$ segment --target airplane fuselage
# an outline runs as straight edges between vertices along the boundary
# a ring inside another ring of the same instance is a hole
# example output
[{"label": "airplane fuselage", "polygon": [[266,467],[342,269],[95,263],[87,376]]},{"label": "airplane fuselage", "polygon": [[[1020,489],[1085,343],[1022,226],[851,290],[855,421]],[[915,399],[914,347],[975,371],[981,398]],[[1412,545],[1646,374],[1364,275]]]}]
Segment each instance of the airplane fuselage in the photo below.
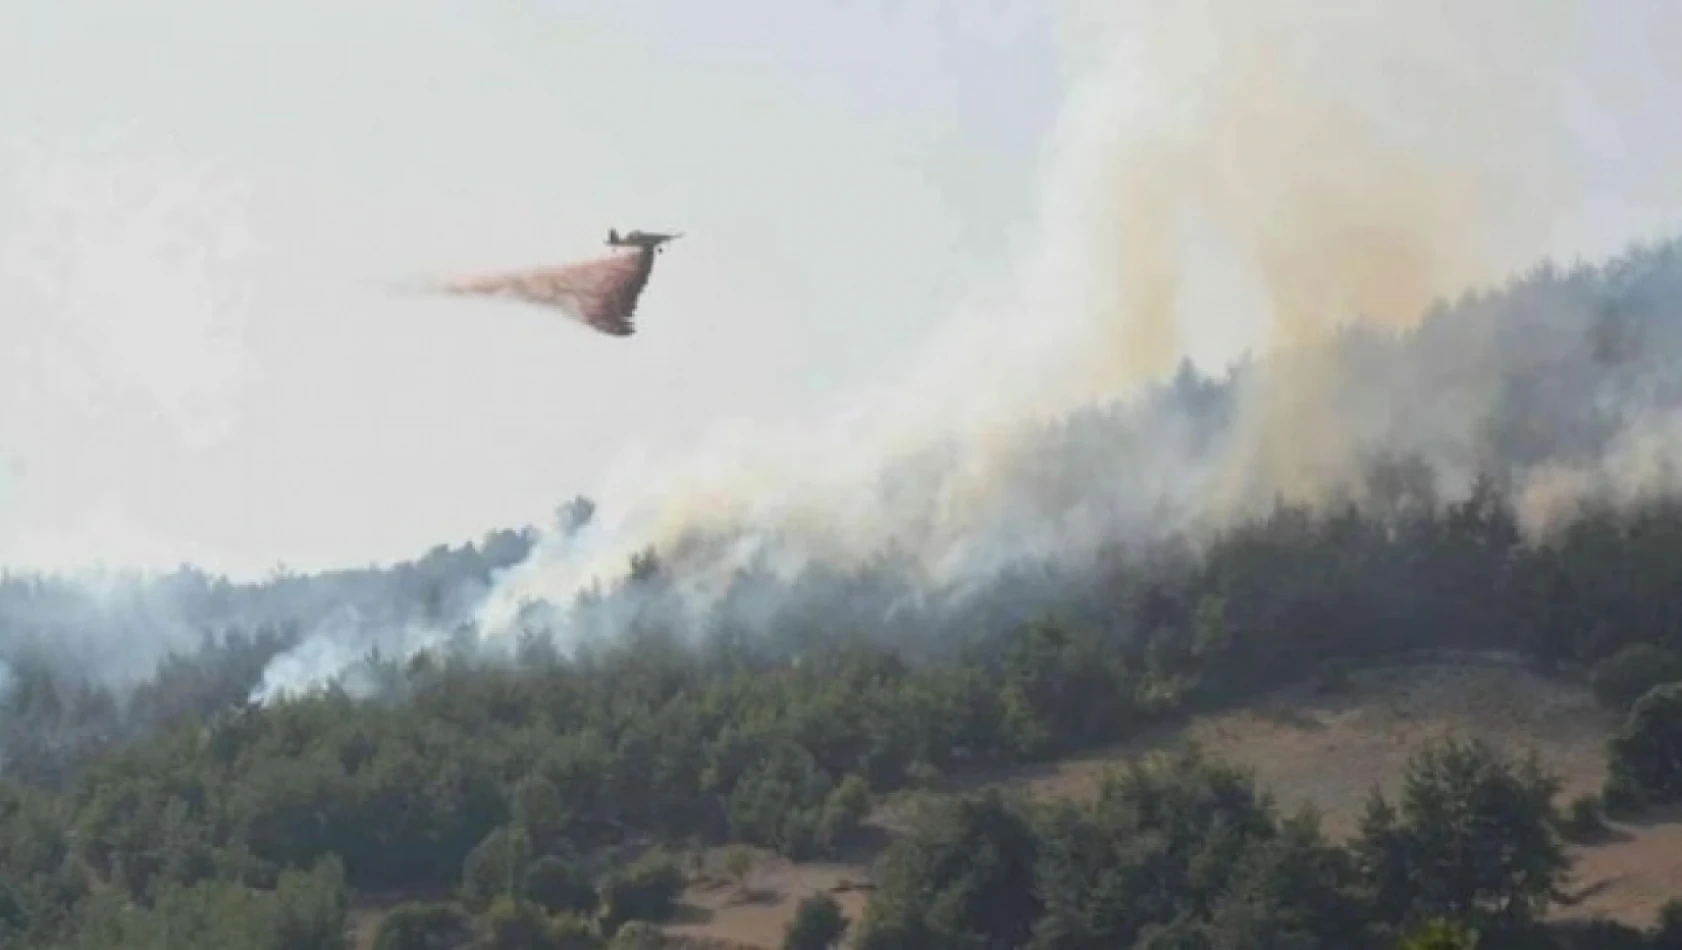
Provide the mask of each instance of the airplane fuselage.
[{"label": "airplane fuselage", "polygon": [[606,243],[610,246],[625,247],[638,247],[651,250],[660,250],[662,245],[681,236],[681,234],[666,234],[646,232],[639,230],[634,230],[623,235],[619,234],[616,229],[611,229]]}]

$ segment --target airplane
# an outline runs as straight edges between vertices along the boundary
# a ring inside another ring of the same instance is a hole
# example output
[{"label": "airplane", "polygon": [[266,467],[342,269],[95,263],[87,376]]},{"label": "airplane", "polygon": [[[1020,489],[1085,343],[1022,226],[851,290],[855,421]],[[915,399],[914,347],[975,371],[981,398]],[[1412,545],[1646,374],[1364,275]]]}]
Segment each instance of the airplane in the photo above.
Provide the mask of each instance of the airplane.
[{"label": "airplane", "polygon": [[609,246],[624,247],[637,247],[663,253],[663,244],[681,237],[682,233],[666,234],[633,230],[621,236],[616,229],[610,229],[608,238],[605,243]]}]

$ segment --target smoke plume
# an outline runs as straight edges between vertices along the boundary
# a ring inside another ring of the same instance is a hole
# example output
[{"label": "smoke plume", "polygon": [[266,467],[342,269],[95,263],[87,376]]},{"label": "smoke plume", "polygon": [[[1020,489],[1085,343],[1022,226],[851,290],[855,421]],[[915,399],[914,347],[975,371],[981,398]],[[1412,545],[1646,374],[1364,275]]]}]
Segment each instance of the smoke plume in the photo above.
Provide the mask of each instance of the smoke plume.
[{"label": "smoke plume", "polygon": [[[890,558],[909,586],[870,619],[940,591],[976,590],[1030,564],[1076,566],[1102,548],[1216,528],[1278,499],[1320,501],[1348,494],[1376,456],[1420,455],[1436,469],[1450,493],[1490,466],[1507,466],[1519,480],[1535,528],[1569,499],[1616,484],[1627,495],[1666,477],[1664,437],[1677,418],[1653,392],[1625,392],[1630,374],[1661,375],[1678,350],[1652,349],[1612,367],[1591,339],[1596,300],[1572,298],[1584,275],[1545,272],[1494,307],[1440,302],[1499,282],[1542,255],[1608,250],[1595,241],[1640,239],[1679,206],[1662,170],[1676,149],[1631,108],[1679,85],[1655,50],[1644,74],[1609,66],[1608,51],[1682,25],[1682,14],[1655,4],[1621,6],[1615,16],[1581,2],[1262,3],[1211,1],[1126,6],[1107,23],[1101,66],[1073,90],[1047,165],[1039,242],[999,296],[958,316],[917,372],[793,433],[734,424],[702,454],[626,468],[584,532],[552,536],[495,587],[478,618],[489,636],[529,623],[533,602],[564,610],[597,584],[617,581],[636,552],[653,548],[692,618],[738,600],[745,576],[859,571]],[[1250,337],[1253,355],[1202,412],[1171,379],[1197,326],[1207,334]],[[1109,406],[1104,424],[1055,423],[1075,412]],[[750,613],[789,611],[799,583]],[[1613,133],[1652,153],[1607,154]],[[1521,415],[1539,444],[1511,442]],[[1585,397],[1593,407],[1595,436],[1581,436]],[[1650,217],[1604,210],[1639,199]]]},{"label": "smoke plume", "polygon": [[[57,631],[90,628],[145,655],[86,649],[115,679],[224,626],[281,631],[228,652],[258,702],[347,675],[353,692],[378,689],[379,663],[429,647],[476,648],[479,658],[516,656],[524,631],[551,631],[564,646],[633,632],[651,620],[687,633],[776,630],[788,642],[861,631],[901,641],[1014,624],[1045,608],[1103,619],[1104,604],[1085,569],[1102,555],[1204,536],[1285,498],[1315,504],[1359,497],[1371,467],[1402,457],[1427,462],[1444,498],[1466,490],[1481,471],[1511,479],[1530,531],[1543,531],[1585,499],[1624,502],[1674,490],[1682,423],[1682,245],[1638,243],[1674,229],[1682,185],[1671,173],[1682,146],[1665,132],[1682,78],[1665,38],[1682,37],[1682,10],[1658,1],[1512,0],[1317,3],[1306,0],[1138,1],[1071,13],[1072,59],[1091,64],[1072,86],[1045,160],[1035,241],[951,320],[912,371],[789,431],[743,419],[722,424],[700,453],[625,460],[591,509],[532,538],[512,534],[479,550],[438,552],[392,569],[230,587],[183,574],[175,596],[204,606],[190,611],[40,586],[0,621],[10,642],[65,643]],[[1534,262],[1604,256],[1635,247],[1602,268]],[[598,273],[629,274],[628,255]]]}]

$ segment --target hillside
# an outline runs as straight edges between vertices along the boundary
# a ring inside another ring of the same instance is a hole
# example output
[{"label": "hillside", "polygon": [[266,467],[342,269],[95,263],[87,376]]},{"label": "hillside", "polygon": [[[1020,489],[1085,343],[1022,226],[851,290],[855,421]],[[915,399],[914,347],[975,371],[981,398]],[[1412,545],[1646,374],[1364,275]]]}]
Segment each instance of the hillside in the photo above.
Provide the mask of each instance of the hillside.
[{"label": "hillside", "polygon": [[[1499,408],[1465,429],[1477,464],[1400,450],[1365,457],[1345,495],[1273,503],[1197,532],[1083,533],[1094,548],[1027,549],[989,574],[940,585],[903,557],[743,565],[722,588],[698,583],[696,556],[736,547],[728,535],[631,555],[622,576],[567,603],[522,603],[512,629],[479,623],[484,597],[554,565],[540,552],[600,542],[592,502],[566,505],[550,531],[509,532],[393,567],[234,585],[194,573],[95,589],[43,577],[0,580],[0,855],[0,939],[28,950],[181,949],[176,933],[200,933],[205,947],[318,950],[384,933],[390,946],[606,946],[660,925],[677,934],[775,942],[797,899],[864,875],[867,855],[875,889],[838,894],[865,950],[991,944],[1069,950],[1116,946],[1393,946],[1397,936],[1432,919],[1488,928],[1517,947],[1559,947],[1536,921],[1604,912],[1647,928],[1676,886],[1667,809],[1682,804],[1681,500],[1664,489],[1554,503],[1537,523],[1533,477],[1559,457],[1599,457],[1649,415],[1627,385],[1663,366],[1682,254],[1674,243],[1598,269],[1541,270],[1505,290],[1430,316],[1411,336],[1348,335],[1337,346],[1411,374],[1461,334],[1551,335],[1559,357],[1510,367]],[[1139,401],[1047,423],[1002,483],[1003,497],[1095,504],[1133,490],[1104,478],[1145,458],[1158,421],[1195,441],[1220,433],[1249,390],[1243,374],[1212,382],[1187,371]],[[1595,789],[1624,823],[1595,848],[1562,844],[1560,829],[1600,817],[1592,801],[1563,818],[1556,809]],[[1524,395],[1568,368],[1572,427],[1548,445],[1550,413]],[[1580,346],[1612,319],[1653,346],[1586,356]],[[749,879],[717,885],[720,850],[737,845],[769,856]],[[1532,747],[1564,783],[1559,793],[1518,759]],[[1011,516],[1073,530],[1059,512],[1026,504]],[[1297,821],[1288,807],[1307,798],[1325,811],[1324,826]],[[1142,758],[1192,738],[1207,757]],[[817,901],[803,919],[831,928],[833,908]],[[1560,892],[1584,897],[1564,911],[1548,906]]]},{"label": "hillside", "polygon": [[[1249,769],[1288,806],[1307,801],[1323,812],[1330,834],[1352,834],[1373,783],[1395,796],[1408,756],[1434,738],[1453,733],[1482,737],[1505,749],[1532,749],[1562,781],[1561,799],[1599,790],[1606,777],[1605,742],[1617,724],[1586,689],[1532,672],[1521,658],[1502,654],[1476,654],[1375,665],[1351,672],[1346,683],[1329,692],[1319,680],[1281,689],[1241,709],[1206,715],[1118,747],[963,782],[966,790],[989,784],[1025,791],[1037,799],[1092,797],[1099,779],[1119,762],[1174,745],[1195,741],[1211,754]],[[723,881],[689,890],[682,918],[664,929],[674,936],[721,941],[751,947],[777,947],[798,902],[810,894],[844,888],[836,895],[851,918],[861,913],[868,891],[847,886],[871,879],[871,863],[795,863],[761,852],[744,893]],[[1571,848],[1576,867],[1569,890],[1579,901],[1554,910],[1557,917],[1609,917],[1638,927],[1649,923],[1663,901],[1682,892],[1682,817],[1615,824],[1616,832],[1603,842]],[[914,811],[915,794],[879,808],[871,821],[879,827],[904,829]]]},{"label": "hillside", "polygon": [[[722,639],[696,646],[648,624],[605,650],[569,657],[532,640],[515,668],[432,652],[387,667],[385,691],[372,700],[340,690],[160,722],[151,734],[103,735],[88,727],[112,709],[39,670],[6,696],[7,740],[34,783],[0,782],[7,822],[0,844],[26,872],[8,915],[46,948],[58,933],[123,933],[138,948],[184,925],[177,917],[213,913],[227,940],[272,943],[270,917],[316,940],[352,926],[361,941],[390,926],[617,928],[628,920],[660,920],[677,935],[772,942],[801,897],[867,874],[855,857],[891,838],[886,857],[904,862],[941,823],[992,805],[952,801],[958,811],[908,812],[916,785],[968,792],[1002,784],[1043,800],[1093,801],[1102,769],[1193,738],[1212,758],[1250,767],[1284,804],[1311,799],[1326,812],[1325,860],[1341,867],[1372,840],[1337,844],[1374,781],[1426,821],[1432,801],[1509,801],[1486,818],[1530,839],[1539,868],[1521,907],[1556,889],[1585,896],[1570,915],[1604,913],[1645,925],[1674,884],[1670,825],[1622,826],[1609,844],[1553,855],[1551,808],[1524,775],[1484,756],[1536,751],[1565,784],[1551,807],[1600,784],[1653,821],[1673,797],[1670,681],[1682,678],[1675,628],[1666,623],[1682,509],[1667,502],[1591,513],[1538,543],[1516,532],[1509,500],[1492,484],[1465,501],[1383,515],[1280,508],[1190,560],[1112,567],[1107,594],[1126,624],[1108,629],[1042,621],[926,659],[863,637],[790,647]],[[780,855],[739,886],[701,886],[687,854],[735,842]],[[1462,782],[1421,799],[1401,776],[1423,755],[1461,756]],[[1217,765],[1185,765],[1133,777],[1138,789],[1244,785]],[[1236,788],[1220,793],[1252,817],[1257,847],[1290,829],[1284,813]],[[842,911],[903,906],[909,892],[872,866],[875,890],[842,894]],[[650,558],[618,596],[656,603],[670,575]],[[1590,673],[1595,696],[1525,670],[1539,659]],[[200,691],[216,667],[183,665],[152,689]],[[1453,732],[1482,736],[1489,751],[1440,750],[1434,740]],[[1405,614],[1384,591],[1400,573],[1412,582]],[[1475,906],[1423,894],[1404,898],[1461,915]],[[1227,819],[1205,814],[1182,819],[1209,835]],[[1057,821],[1111,821],[1085,805]],[[1394,665],[1393,656],[1437,656],[1436,662]],[[1583,881],[1558,879],[1575,855]],[[544,905],[508,902],[519,894],[546,894]],[[1362,916],[1414,913],[1403,902]],[[1182,926],[1239,927],[1215,918]]]},{"label": "hillside", "polygon": [[[1369,668],[1352,672],[1347,687],[1328,695],[1314,682],[1279,691],[1247,709],[1196,718],[1188,727],[1101,755],[1077,757],[1011,780],[1038,796],[1090,795],[1097,776],[1118,758],[1188,740],[1201,744],[1210,754],[1249,769],[1288,806],[1304,800],[1322,811],[1332,835],[1352,835],[1373,784],[1396,796],[1409,755],[1448,733],[1481,737],[1506,750],[1534,750],[1545,767],[1561,778],[1560,802],[1601,789],[1607,776],[1605,743],[1619,723],[1584,688],[1534,673],[1519,658],[1497,654]],[[1639,822],[1613,822],[1616,832],[1605,841],[1571,848],[1575,865],[1570,893],[1582,896],[1579,904],[1554,909],[1561,916],[1588,917],[1600,914],[1637,926],[1649,923],[1661,902],[1682,892],[1682,822],[1651,817]]]}]

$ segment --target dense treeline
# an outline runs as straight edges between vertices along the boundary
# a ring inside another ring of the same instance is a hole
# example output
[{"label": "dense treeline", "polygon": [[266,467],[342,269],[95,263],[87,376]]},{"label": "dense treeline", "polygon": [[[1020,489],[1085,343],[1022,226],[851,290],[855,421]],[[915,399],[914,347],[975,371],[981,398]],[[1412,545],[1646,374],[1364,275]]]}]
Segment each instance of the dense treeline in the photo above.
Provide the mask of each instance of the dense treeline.
[{"label": "dense treeline", "polygon": [[[699,649],[651,626],[614,646],[566,657],[531,638],[516,669],[490,669],[450,652],[388,663],[387,701],[361,701],[339,692],[182,720],[148,740],[109,750],[56,790],[3,785],[5,880],[0,923],[33,942],[66,937],[113,899],[164,909],[233,899],[232,883],[277,894],[248,912],[320,914],[319,898],[302,910],[276,909],[279,882],[336,867],[350,891],[461,891],[510,835],[520,834],[526,858],[557,861],[594,889],[610,869],[601,854],[738,839],[809,857],[846,847],[876,794],[977,766],[1033,761],[1129,736],[1148,724],[1323,669],[1326,660],[1429,647],[1521,648],[1554,666],[1587,666],[1601,683],[1634,651],[1665,657],[1682,646],[1671,605],[1682,505],[1660,502],[1624,512],[1598,511],[1541,544],[1521,543],[1510,507],[1492,482],[1464,501],[1381,517],[1353,508],[1324,515],[1282,507],[1267,520],[1235,529],[1199,557],[1170,559],[1112,581],[1115,609],[1128,619],[1107,629],[1041,622],[942,662],[915,662],[867,637],[777,657],[725,638]],[[1678,688],[1654,684],[1632,706],[1629,725],[1614,743],[1620,803],[1677,797]],[[644,560],[633,583],[655,591],[664,581],[658,561]],[[76,706],[35,702],[18,715]],[[1637,688],[1626,684],[1606,695],[1627,699]]]}]

